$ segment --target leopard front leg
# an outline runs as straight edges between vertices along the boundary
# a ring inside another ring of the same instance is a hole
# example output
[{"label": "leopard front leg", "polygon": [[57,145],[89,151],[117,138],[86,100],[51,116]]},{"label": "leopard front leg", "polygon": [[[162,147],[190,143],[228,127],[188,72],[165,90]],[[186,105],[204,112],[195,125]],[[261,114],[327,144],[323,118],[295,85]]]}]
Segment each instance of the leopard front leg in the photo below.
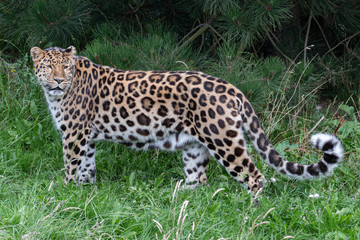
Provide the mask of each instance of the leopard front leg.
[{"label": "leopard front leg", "polygon": [[77,174],[77,183],[79,184],[86,183],[91,182],[89,183],[95,184],[96,182],[96,164],[95,160],[96,146],[94,142],[89,142],[87,146],[86,156],[85,161],[81,161],[81,165],[78,165]]},{"label": "leopard front leg", "polygon": [[81,131],[76,135],[68,137],[63,139],[63,149],[65,168],[65,183],[77,180],[76,181],[77,184],[87,183],[89,182],[94,184],[96,181],[96,175],[95,152],[95,143],[89,141],[89,135],[90,131],[87,129]]}]

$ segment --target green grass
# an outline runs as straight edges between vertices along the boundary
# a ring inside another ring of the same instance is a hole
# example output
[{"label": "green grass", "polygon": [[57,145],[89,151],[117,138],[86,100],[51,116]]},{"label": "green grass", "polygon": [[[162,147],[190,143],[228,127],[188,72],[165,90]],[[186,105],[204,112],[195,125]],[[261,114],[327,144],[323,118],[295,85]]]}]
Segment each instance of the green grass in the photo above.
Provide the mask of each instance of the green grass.
[{"label": "green grass", "polygon": [[[278,175],[261,161],[254,150],[250,148],[251,156],[258,159],[257,165],[269,181],[274,176],[277,181],[268,183],[257,208],[252,205],[250,195],[215,162],[211,160],[208,174],[209,184],[191,191],[177,191],[177,182],[184,178],[180,153],[169,153],[156,151],[140,152],[118,145],[109,143],[98,144],[97,150],[98,184],[78,187],[72,184],[65,186],[63,182],[63,165],[60,136],[54,128],[41,90],[37,84],[31,69],[23,61],[13,65],[0,64],[0,239],[220,239],[281,239],[293,237],[297,239],[360,239],[360,165],[358,160],[360,156],[360,132],[356,118],[348,117],[348,123],[338,130],[346,152],[344,162],[333,175],[325,179],[304,182],[287,179]],[[266,129],[270,129],[270,137],[277,147],[289,160],[305,163],[315,162],[321,156],[305,144],[308,140],[306,135],[322,115],[311,110],[315,105],[310,101],[305,101],[297,109],[282,108],[278,112],[269,110],[261,113],[263,122]],[[333,106],[325,112],[325,119],[315,131],[333,132],[340,121],[332,118],[335,114],[351,114],[351,110],[341,111]],[[309,198],[309,194],[319,194],[319,198]]]}]

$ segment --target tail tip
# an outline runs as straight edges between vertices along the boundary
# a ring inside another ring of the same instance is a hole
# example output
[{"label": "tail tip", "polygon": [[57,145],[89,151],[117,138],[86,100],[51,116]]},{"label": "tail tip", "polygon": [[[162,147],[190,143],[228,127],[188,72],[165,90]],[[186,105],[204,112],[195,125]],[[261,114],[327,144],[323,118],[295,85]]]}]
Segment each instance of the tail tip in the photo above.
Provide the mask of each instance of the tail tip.
[{"label": "tail tip", "polygon": [[319,133],[311,136],[311,142],[314,147],[323,151],[323,152],[337,155],[341,159],[343,155],[343,148],[340,140],[335,136],[331,134],[325,133]]}]

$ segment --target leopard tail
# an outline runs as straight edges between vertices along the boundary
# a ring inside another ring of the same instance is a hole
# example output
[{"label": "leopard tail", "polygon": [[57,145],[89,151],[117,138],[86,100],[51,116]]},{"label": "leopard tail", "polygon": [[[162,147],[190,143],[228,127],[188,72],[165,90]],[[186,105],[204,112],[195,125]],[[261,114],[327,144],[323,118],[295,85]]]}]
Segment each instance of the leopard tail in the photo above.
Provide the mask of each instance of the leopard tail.
[{"label": "leopard tail", "polygon": [[322,151],[323,153],[321,160],[316,163],[308,165],[301,164],[288,161],[276,151],[268,139],[254,110],[246,98],[241,99],[242,104],[239,110],[243,120],[243,128],[251,140],[253,145],[268,165],[272,167],[278,172],[292,178],[301,179],[301,180],[318,178],[330,175],[342,160],[344,151],[340,140],[333,135],[325,133],[319,133],[311,136],[311,142],[314,147]]}]

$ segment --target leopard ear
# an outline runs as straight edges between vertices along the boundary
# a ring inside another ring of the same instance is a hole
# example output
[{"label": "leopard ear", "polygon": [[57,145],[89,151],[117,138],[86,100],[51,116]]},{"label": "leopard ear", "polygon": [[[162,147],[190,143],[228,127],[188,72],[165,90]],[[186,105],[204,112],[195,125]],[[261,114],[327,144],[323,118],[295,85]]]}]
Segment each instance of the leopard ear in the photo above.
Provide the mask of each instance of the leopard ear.
[{"label": "leopard ear", "polygon": [[65,52],[66,53],[71,56],[77,55],[76,54],[76,48],[74,46],[70,46],[64,50]]},{"label": "leopard ear", "polygon": [[34,62],[40,60],[43,56],[44,54],[43,50],[38,47],[35,47],[31,48],[30,52],[33,60]]}]

